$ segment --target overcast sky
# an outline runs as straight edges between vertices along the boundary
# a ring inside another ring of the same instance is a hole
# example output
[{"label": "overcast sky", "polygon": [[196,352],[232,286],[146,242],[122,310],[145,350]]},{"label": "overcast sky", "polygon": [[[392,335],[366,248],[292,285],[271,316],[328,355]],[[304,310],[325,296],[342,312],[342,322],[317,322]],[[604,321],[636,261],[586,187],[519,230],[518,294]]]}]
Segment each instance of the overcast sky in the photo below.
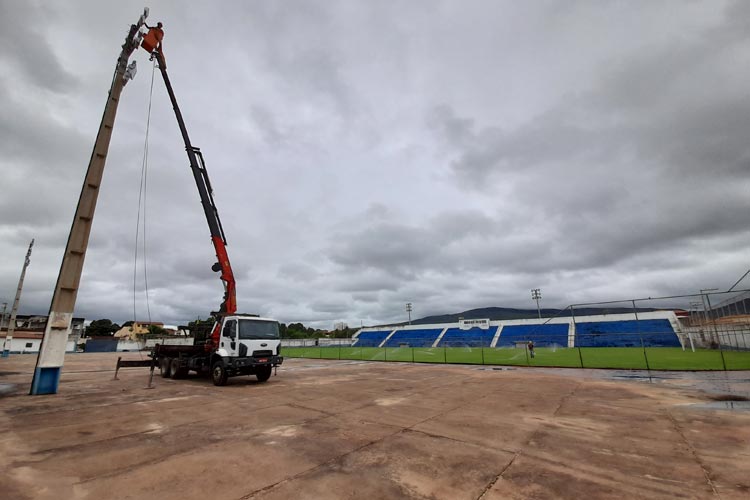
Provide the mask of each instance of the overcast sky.
[{"label": "overcast sky", "polygon": [[[414,303],[413,317],[491,306],[534,308],[529,289],[542,288],[542,306],[697,292],[701,288],[728,288],[748,269],[750,240],[750,2],[585,1],[258,1],[248,2],[151,2],[149,23],[164,22],[167,66],[193,142],[203,150],[228,241],[241,310],[328,329],[341,320],[354,326],[405,320],[404,303]],[[0,302],[12,303],[29,240],[36,239],[19,312],[46,315],[117,57],[125,34],[142,10],[143,2],[47,2],[0,0]],[[217,309],[222,294],[207,226],[168,97],[157,70],[153,94],[146,199],[146,261],[151,319],[176,325]],[[137,51],[138,75],[122,94],[77,302],[76,317],[133,320],[135,239],[152,66],[144,50]],[[147,320],[142,252],[137,267],[136,317]]]}]

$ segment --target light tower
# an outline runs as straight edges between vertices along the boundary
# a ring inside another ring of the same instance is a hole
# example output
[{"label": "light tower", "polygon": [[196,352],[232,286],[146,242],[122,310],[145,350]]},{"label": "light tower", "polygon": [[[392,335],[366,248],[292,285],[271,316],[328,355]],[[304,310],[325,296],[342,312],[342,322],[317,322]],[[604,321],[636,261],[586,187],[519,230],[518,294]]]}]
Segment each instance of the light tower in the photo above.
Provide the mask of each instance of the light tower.
[{"label": "light tower", "polygon": [[[1,356],[4,358],[9,356],[16,322],[16,317],[18,309],[26,272],[27,268],[30,263],[30,257],[32,252],[32,248],[34,243],[34,239],[32,239],[28,248],[24,263],[20,277],[14,302],[11,311],[6,331],[6,335]],[[5,313],[5,305],[4,303],[3,317]]]},{"label": "light tower", "polygon": [[537,308],[538,312],[538,318],[541,319],[541,315],[539,302],[541,298],[541,291],[539,288],[531,289],[531,293],[532,299],[536,301]]},{"label": "light tower", "polygon": [[412,303],[406,303],[406,310],[408,314],[408,324],[411,325],[411,317],[412,307]]}]

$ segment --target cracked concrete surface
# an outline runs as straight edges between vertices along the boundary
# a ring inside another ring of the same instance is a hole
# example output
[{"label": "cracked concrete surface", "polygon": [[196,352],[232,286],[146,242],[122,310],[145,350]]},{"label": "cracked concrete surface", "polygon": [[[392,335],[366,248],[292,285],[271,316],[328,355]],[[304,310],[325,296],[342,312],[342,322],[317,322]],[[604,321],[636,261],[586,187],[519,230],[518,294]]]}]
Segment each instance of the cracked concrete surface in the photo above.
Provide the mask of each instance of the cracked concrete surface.
[{"label": "cracked concrete surface", "polygon": [[[712,400],[704,385],[679,376],[676,383],[647,383],[636,380],[607,380],[607,376],[539,369],[491,370],[462,366],[290,359],[266,385],[251,378],[234,378],[222,389],[199,377],[176,381],[155,378],[155,389],[146,389],[147,369],[122,369],[118,380],[111,380],[117,354],[69,354],[57,396],[26,396],[36,357],[18,355],[2,361],[0,382],[16,384],[17,391],[0,399],[0,492],[7,499],[191,498],[261,499],[382,498],[492,499],[521,498],[747,498],[750,493],[750,412],[703,409],[689,405]],[[125,353],[124,358],[139,359],[138,353]]]}]

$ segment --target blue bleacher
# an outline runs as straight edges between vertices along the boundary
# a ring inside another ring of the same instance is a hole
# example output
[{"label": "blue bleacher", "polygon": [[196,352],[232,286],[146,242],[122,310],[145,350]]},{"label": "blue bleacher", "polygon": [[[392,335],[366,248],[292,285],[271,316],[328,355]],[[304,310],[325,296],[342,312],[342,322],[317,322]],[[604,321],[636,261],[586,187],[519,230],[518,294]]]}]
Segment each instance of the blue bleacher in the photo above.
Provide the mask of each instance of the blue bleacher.
[{"label": "blue bleacher", "polygon": [[656,320],[639,320],[599,322],[588,322],[576,323],[576,335],[575,346],[580,347],[641,347],[641,338],[645,347],[680,347],[680,342],[669,321],[664,319]]},{"label": "blue bleacher", "polygon": [[569,326],[566,322],[565,324],[547,324],[525,325],[506,325],[502,330],[498,341],[495,347],[514,347],[516,342],[524,342],[533,341],[535,346],[540,347],[555,346],[564,347],[568,347],[568,334]]},{"label": "blue bleacher", "polygon": [[386,330],[382,331],[369,331],[361,332],[357,337],[356,342],[353,343],[354,346],[359,347],[378,347],[386,337],[390,334],[392,330]]},{"label": "blue bleacher", "polygon": [[494,336],[497,331],[497,326],[493,326],[488,329],[483,329],[476,327],[466,330],[459,328],[449,328],[440,340],[439,347],[489,347]]},{"label": "blue bleacher", "polygon": [[443,329],[405,329],[396,331],[388,340],[385,345],[385,347],[398,347],[402,344],[408,344],[409,347],[431,347]]}]

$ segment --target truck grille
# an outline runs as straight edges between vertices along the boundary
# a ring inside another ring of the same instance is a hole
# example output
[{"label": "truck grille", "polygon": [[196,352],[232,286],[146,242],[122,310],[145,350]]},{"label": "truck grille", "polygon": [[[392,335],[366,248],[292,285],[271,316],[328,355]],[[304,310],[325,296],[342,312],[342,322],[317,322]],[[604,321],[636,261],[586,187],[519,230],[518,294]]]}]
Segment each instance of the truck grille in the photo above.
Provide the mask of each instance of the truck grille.
[{"label": "truck grille", "polygon": [[273,354],[272,350],[255,350],[257,351],[253,351],[252,356],[255,357],[269,357],[273,355]]}]

